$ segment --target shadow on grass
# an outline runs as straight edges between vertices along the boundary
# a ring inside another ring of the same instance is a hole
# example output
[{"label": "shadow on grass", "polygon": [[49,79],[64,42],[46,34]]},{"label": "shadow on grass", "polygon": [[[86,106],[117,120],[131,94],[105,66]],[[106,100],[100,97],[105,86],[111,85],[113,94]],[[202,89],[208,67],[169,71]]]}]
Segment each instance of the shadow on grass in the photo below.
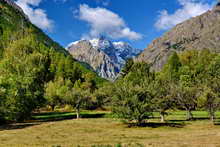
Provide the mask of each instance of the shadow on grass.
[{"label": "shadow on grass", "polygon": [[129,128],[134,127],[148,127],[153,128],[166,127],[181,128],[182,128],[186,125],[184,121],[180,123],[172,122],[168,121],[163,123],[157,122],[153,122],[145,123],[138,125],[133,123],[129,123],[128,126]]},{"label": "shadow on grass", "polygon": [[[44,113],[37,113],[33,114],[33,120],[37,121],[38,122],[42,122],[59,121],[71,119],[76,119],[76,115],[75,113],[65,112],[48,112]],[[97,113],[91,114],[87,113],[83,113],[79,116],[81,116],[81,118],[102,118],[107,114],[103,113]]]},{"label": "shadow on grass", "polygon": [[[7,130],[24,129],[22,128],[31,127],[37,125],[39,125],[45,122],[52,122],[66,120],[72,119],[76,119],[76,115],[75,113],[67,112],[46,112],[44,113],[34,113],[32,116],[31,120],[26,121],[21,123],[15,123],[9,122],[6,124],[0,124],[0,131]],[[105,113],[96,113],[92,114],[86,113],[82,113],[81,116],[81,118],[102,118],[107,114]]]},{"label": "shadow on grass", "polygon": [[40,123],[12,123],[14,124],[9,124],[1,125],[0,127],[0,131],[9,130],[24,129],[22,128],[30,127],[42,124]]},{"label": "shadow on grass", "polygon": [[210,120],[210,118],[208,117],[195,117],[191,120],[193,121],[204,120]]},{"label": "shadow on grass", "polygon": [[37,113],[33,113],[33,116],[45,116],[56,115],[60,115],[71,114],[71,112],[41,112]]},{"label": "shadow on grass", "polygon": [[[174,119],[168,121],[175,122],[186,122],[193,121],[197,121],[210,120],[210,118],[208,117],[195,117],[190,120],[182,119]],[[219,119],[220,119],[220,118],[216,118],[216,120]]]},{"label": "shadow on grass", "polygon": [[213,124],[217,126],[220,126],[220,118],[218,118],[214,120]]}]

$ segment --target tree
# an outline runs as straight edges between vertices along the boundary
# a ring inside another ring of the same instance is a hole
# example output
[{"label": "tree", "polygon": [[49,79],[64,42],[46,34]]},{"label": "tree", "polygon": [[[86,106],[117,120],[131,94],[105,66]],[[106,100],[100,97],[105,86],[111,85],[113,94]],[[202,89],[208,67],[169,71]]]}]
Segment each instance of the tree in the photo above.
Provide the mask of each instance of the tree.
[{"label": "tree", "polygon": [[92,94],[97,88],[97,87],[95,79],[95,75],[92,73],[87,73],[82,76],[83,80],[83,81],[80,86],[82,89],[89,90]]},{"label": "tree", "polygon": [[132,82],[133,85],[137,85],[144,86],[143,84],[147,84],[146,87],[148,84],[148,82],[150,82],[154,80],[155,76],[154,72],[151,72],[150,69],[150,65],[146,63],[135,63],[130,69],[130,71],[124,78],[125,81],[130,82],[128,81]]},{"label": "tree", "polygon": [[173,82],[177,82],[179,79],[179,70],[182,65],[180,61],[180,59],[177,53],[175,51],[169,58],[167,62],[167,64],[165,64],[162,71],[165,75],[168,80],[172,80]]},{"label": "tree", "polygon": [[175,95],[175,87],[172,82],[168,80],[163,77],[163,74],[158,74],[157,77],[154,82],[154,88],[151,90],[154,91],[154,96],[153,103],[156,111],[159,111],[161,119],[161,122],[165,122],[165,115],[167,114],[166,111],[170,109],[174,108],[175,104],[175,99],[174,101]]},{"label": "tree", "polygon": [[122,69],[121,71],[122,77],[125,77],[130,71],[130,70],[134,64],[134,62],[132,58],[128,58],[130,59],[127,59],[125,65]]},{"label": "tree", "polygon": [[215,113],[220,107],[220,67],[220,57],[218,54],[212,61],[208,67],[208,72],[206,77],[203,81],[204,86],[203,87],[202,95],[200,98],[201,104],[203,104],[208,111],[210,115],[210,120],[214,121],[215,117]]},{"label": "tree", "polygon": [[[47,75],[46,68],[47,57],[39,53],[32,52],[28,46],[22,47],[22,49],[18,49],[21,47],[20,44],[16,45],[13,47],[18,47],[17,55],[10,56],[11,53],[9,52],[4,56],[8,57],[1,61],[0,66],[0,70],[1,78],[7,86],[5,88],[7,92],[5,96],[5,100],[4,104],[6,109],[5,114],[9,120],[17,121],[21,121],[26,119],[30,117],[33,110],[41,106],[45,101],[43,97],[44,93],[44,88],[45,78]],[[26,52],[29,56],[23,56],[22,53]]]},{"label": "tree", "polygon": [[[87,73],[83,75],[81,79],[77,80],[74,84],[74,86],[68,91],[64,97],[65,101],[69,104],[74,108],[76,109],[77,117],[78,120],[80,117],[80,112],[81,108],[85,108],[92,104],[92,95],[97,88],[96,83],[94,79],[95,75],[91,73]],[[82,79],[83,81],[80,80]]]},{"label": "tree", "polygon": [[155,109],[160,112],[161,122],[164,122],[165,120],[166,111],[174,107],[175,102],[174,98],[176,93],[175,92],[176,84],[179,80],[179,71],[182,65],[179,58],[178,54],[175,51],[169,58],[167,64],[164,65],[163,70],[156,75],[156,79],[154,81],[155,84],[153,85],[155,86],[153,90],[155,91],[155,97],[154,99]]},{"label": "tree", "polygon": [[193,73],[187,65],[185,65],[181,67],[179,73],[180,79],[177,85],[177,92],[176,99],[177,103],[180,108],[184,108],[187,112],[186,119],[188,120],[192,120],[193,118],[192,110],[193,110],[196,108],[197,104],[197,99],[199,95],[199,93],[196,81]]},{"label": "tree", "polygon": [[205,86],[203,89],[202,95],[199,97],[199,101],[200,107],[203,107],[208,111],[210,118],[211,121],[214,122],[215,116],[216,109],[217,111],[220,106],[220,100],[216,93],[213,91],[212,90],[212,89]]},{"label": "tree", "polygon": [[47,103],[50,107],[51,106],[52,111],[54,111],[56,105],[58,105],[60,103],[61,99],[59,96],[59,93],[58,95],[57,91],[59,87],[57,87],[57,85],[51,81],[46,85],[45,93],[45,97],[47,101]]},{"label": "tree", "polygon": [[104,106],[109,106],[111,104],[112,98],[114,94],[115,90],[114,92],[114,87],[113,83],[107,83],[105,84],[94,92],[93,95],[95,99],[95,101],[94,99],[97,108],[101,108],[104,109]]},{"label": "tree", "polygon": [[85,108],[91,98],[90,95],[91,97],[89,90],[86,90],[81,88],[81,84],[82,84],[80,80],[76,82],[73,89],[68,92],[66,97],[65,98],[66,102],[72,106],[76,110],[77,118],[78,119],[80,118],[80,114],[81,108]]},{"label": "tree", "polygon": [[141,125],[147,117],[148,118],[152,113],[152,101],[153,97],[152,90],[152,84],[155,77],[154,73],[150,73],[150,67],[148,64],[144,63],[135,63],[131,68],[129,73],[122,79],[116,82],[114,86],[114,93],[112,102],[113,108],[113,113],[114,113],[120,118],[122,118],[129,121],[135,121],[137,125]]},{"label": "tree", "polygon": [[8,90],[6,88],[8,87],[7,83],[4,83],[6,82],[2,79],[0,79],[0,124],[4,123],[5,119],[6,120],[5,116],[6,117],[5,111],[7,110],[5,107],[5,101],[7,100],[5,100],[7,92],[6,90]]},{"label": "tree", "polygon": [[59,78],[54,81],[50,81],[50,82],[46,84],[45,91],[45,97],[47,101],[47,104],[51,106],[53,112],[54,111],[55,106],[60,104],[65,103],[63,102],[65,98],[63,97],[66,97],[68,92],[70,91],[73,86],[71,85],[73,85],[70,80],[66,80],[65,82],[63,78]]},{"label": "tree", "polygon": [[134,122],[138,125],[141,125],[147,117],[148,118],[152,113],[152,102],[151,104],[152,97],[151,93],[144,88],[139,86],[133,86],[132,83],[122,81],[122,82],[117,83],[115,89],[115,94],[113,97],[112,103],[113,107],[113,113],[117,115],[120,118],[122,118],[129,121],[136,121]]},{"label": "tree", "polygon": [[195,87],[186,87],[181,86],[177,87],[177,96],[176,100],[178,105],[180,108],[184,108],[185,109],[187,113],[186,118],[186,120],[192,120],[193,118],[192,110],[196,110],[195,109],[197,105],[197,88]]}]

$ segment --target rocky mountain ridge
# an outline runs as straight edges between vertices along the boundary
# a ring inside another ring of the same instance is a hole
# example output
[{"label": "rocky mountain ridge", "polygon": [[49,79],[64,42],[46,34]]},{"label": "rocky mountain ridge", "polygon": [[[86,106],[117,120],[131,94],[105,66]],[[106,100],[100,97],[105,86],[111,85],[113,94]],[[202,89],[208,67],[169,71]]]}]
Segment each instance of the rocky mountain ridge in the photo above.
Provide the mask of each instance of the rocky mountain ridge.
[{"label": "rocky mountain ridge", "polygon": [[199,16],[190,19],[184,22],[177,25],[172,29],[166,33],[161,37],[153,41],[136,59],[136,61],[143,61],[152,64],[155,71],[161,70],[163,66],[166,62],[168,58],[174,51],[177,52],[181,52],[185,50],[199,50],[208,49],[213,52],[220,52],[220,2],[218,2],[216,6],[211,10]]},{"label": "rocky mountain ridge", "polygon": [[113,42],[109,40],[104,37],[99,37],[101,38],[97,38],[90,40],[82,40],[71,43],[67,48],[74,58],[75,58],[80,61],[88,63],[101,77],[108,79],[115,79],[128,58],[132,58],[136,56],[140,51],[140,50],[132,48],[128,43],[122,42]]}]

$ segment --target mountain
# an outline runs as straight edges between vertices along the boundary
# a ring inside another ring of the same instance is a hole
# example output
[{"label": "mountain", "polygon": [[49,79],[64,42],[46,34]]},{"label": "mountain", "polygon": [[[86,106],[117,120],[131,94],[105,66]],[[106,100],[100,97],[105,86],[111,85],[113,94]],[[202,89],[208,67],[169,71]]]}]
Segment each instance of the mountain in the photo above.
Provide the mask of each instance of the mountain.
[{"label": "mountain", "polygon": [[190,19],[184,22],[177,25],[172,29],[166,33],[161,37],[155,40],[138,56],[136,60],[139,61],[143,61],[152,64],[155,71],[156,70],[157,71],[161,69],[166,62],[168,58],[174,51],[177,52],[181,52],[185,50],[199,50],[208,49],[213,52],[220,52],[220,2],[218,2],[216,6],[211,10],[199,16]]},{"label": "mountain", "polygon": [[132,58],[136,56],[137,56],[140,51],[140,50],[132,48],[128,43],[122,42],[113,42],[109,40],[104,37],[99,37],[101,38],[97,38],[90,40],[82,40],[71,43],[67,48],[70,53],[75,58],[80,61],[88,63],[101,77],[108,79],[115,79],[128,58]]},{"label": "mountain", "polygon": [[1,53],[3,49],[8,47],[8,45],[10,45],[15,42],[31,36],[34,37],[35,41],[38,42],[42,43],[47,46],[53,48],[53,50],[55,50],[64,54],[67,55],[69,54],[66,50],[57,43],[55,42],[49,37],[41,30],[37,27],[31,23],[28,17],[19,6],[15,4],[12,0],[1,0],[0,3],[0,38],[0,45]]}]

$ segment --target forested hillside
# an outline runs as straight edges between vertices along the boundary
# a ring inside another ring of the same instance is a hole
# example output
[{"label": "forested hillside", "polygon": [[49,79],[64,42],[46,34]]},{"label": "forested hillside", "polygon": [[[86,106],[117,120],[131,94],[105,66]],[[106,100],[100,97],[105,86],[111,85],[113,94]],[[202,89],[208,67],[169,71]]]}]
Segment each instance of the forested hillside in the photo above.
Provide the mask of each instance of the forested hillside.
[{"label": "forested hillside", "polygon": [[[0,120],[5,121],[17,121],[26,119],[30,117],[33,110],[47,104],[54,106],[56,102],[61,100],[68,91],[70,96],[75,83],[77,83],[79,90],[82,86],[84,82],[88,90],[90,86],[96,88],[104,81],[100,78],[97,75],[75,60],[72,57],[68,52],[57,43],[53,41],[38,28],[29,21],[27,17],[17,5],[7,3],[11,1],[0,0],[0,5]],[[54,101],[51,99],[53,98],[57,99]]]}]

